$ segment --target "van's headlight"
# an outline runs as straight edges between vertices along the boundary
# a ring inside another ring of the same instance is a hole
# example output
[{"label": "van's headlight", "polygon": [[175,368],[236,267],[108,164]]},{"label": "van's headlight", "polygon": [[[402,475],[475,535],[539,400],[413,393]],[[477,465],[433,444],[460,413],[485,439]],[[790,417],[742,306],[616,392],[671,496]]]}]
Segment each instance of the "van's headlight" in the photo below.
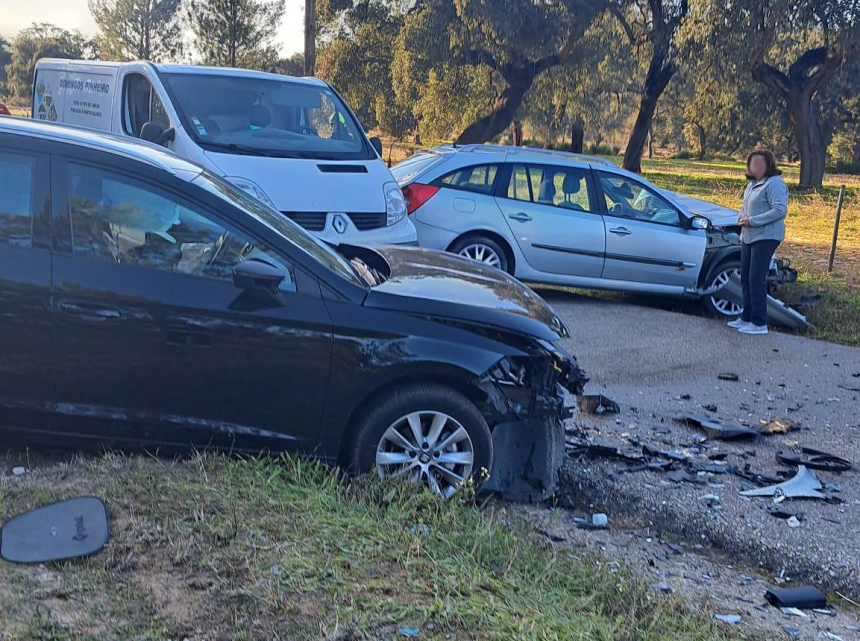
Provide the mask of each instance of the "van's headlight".
[{"label": "van's headlight", "polygon": [[387,225],[390,226],[395,224],[402,220],[407,214],[407,204],[400,187],[396,182],[389,182],[384,184],[383,188],[385,197],[387,218]]},{"label": "van's headlight", "polygon": [[273,203],[262,189],[254,182],[245,178],[234,176],[225,176],[225,179],[249,195],[259,200],[273,209],[276,209]]}]

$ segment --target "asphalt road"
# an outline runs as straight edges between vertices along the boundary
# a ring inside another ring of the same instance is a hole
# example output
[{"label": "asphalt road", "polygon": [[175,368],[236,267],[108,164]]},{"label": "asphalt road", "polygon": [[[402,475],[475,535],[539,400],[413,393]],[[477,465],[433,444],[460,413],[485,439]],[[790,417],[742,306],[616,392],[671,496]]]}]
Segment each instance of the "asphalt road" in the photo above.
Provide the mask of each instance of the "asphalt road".
[{"label": "asphalt road", "polygon": [[[592,378],[586,393],[604,393],[622,405],[620,415],[578,416],[573,422],[587,439],[641,449],[642,444],[679,452],[698,462],[710,462],[708,455],[726,454],[726,463],[774,477],[779,470],[792,474],[792,468],[777,463],[775,455],[778,450],[791,451],[806,446],[834,453],[860,463],[860,391],[860,374],[860,350],[776,332],[763,336],[744,336],[728,328],[718,320],[625,303],[555,292],[542,293],[568,323],[573,333],[566,346]],[[860,600],[860,469],[842,473],[815,472],[821,482],[835,485],[825,493],[843,502],[838,504],[815,500],[785,500],[778,508],[803,514],[799,528],[769,514],[773,499],[741,497],[738,492],[753,486],[733,474],[709,474],[696,477],[700,484],[670,481],[664,472],[628,472],[629,463],[581,456],[566,465],[564,493],[586,509],[602,508],[642,519],[693,542],[709,543],[773,576],[781,574]],[[701,432],[675,420],[683,411],[704,412],[702,405],[716,405],[719,418],[756,425],[760,419],[787,417],[800,421],[800,430],[782,435],[765,436],[754,442],[701,441]],[[737,372],[739,382],[719,381],[720,372]],[[718,500],[699,500],[706,494],[716,495]]]}]

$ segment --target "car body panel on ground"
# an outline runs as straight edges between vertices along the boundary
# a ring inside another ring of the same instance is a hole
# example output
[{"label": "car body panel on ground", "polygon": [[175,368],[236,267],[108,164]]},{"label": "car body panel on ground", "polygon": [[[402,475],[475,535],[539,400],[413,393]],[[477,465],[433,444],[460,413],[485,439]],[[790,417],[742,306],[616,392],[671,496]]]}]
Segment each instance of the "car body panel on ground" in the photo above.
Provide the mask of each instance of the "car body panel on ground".
[{"label": "car body panel on ground", "polygon": [[[428,470],[438,470],[447,482],[445,494],[458,485],[457,471],[504,465],[502,490],[528,476],[537,484],[517,490],[517,496],[542,497],[554,489],[567,392],[579,393],[587,379],[571,357],[555,345],[569,330],[542,299],[507,274],[451,255],[417,248],[343,246],[339,253],[265,205],[203,169],[152,145],[81,129],[10,119],[0,123],[0,161],[9,164],[7,176],[18,176],[0,198],[0,257],[0,296],[9,303],[0,317],[6,360],[0,367],[0,425],[10,435],[49,443],[100,446],[141,444],[153,449],[207,447],[251,452],[287,450],[315,455],[360,472],[376,458],[380,471],[391,461],[438,489]],[[439,444],[439,462],[418,460],[416,452],[383,450],[385,443],[404,436],[393,428],[422,413],[447,420],[446,427],[408,423],[414,430],[429,429],[427,440]],[[553,465],[526,465],[503,452],[494,460],[490,440],[497,429],[518,433],[498,443],[534,443]],[[405,413],[388,428],[367,421],[378,407]],[[366,448],[381,434],[378,453]]]}]

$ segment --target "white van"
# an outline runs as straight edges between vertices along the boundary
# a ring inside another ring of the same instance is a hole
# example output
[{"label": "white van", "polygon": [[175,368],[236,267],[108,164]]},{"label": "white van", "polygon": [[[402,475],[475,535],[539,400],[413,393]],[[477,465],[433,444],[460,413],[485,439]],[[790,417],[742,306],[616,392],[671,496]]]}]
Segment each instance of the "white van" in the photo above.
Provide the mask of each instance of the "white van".
[{"label": "white van", "polygon": [[268,204],[320,238],[332,244],[417,244],[416,230],[406,214],[406,204],[399,187],[382,160],[379,139],[369,139],[349,107],[331,86],[315,78],[297,78],[240,69],[154,64],[147,61],[124,63],[44,59],[37,62],[34,83],[32,117],[137,137],[166,146],[179,156],[200,164]]}]

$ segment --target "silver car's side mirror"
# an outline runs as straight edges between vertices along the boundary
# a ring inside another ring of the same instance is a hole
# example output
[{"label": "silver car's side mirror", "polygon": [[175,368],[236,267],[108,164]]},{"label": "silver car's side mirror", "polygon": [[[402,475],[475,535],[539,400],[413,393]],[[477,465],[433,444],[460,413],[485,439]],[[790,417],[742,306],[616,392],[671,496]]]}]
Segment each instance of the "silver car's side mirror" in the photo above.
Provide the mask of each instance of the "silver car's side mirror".
[{"label": "silver car's side mirror", "polygon": [[711,223],[709,219],[702,216],[695,216],[690,219],[690,225],[692,229],[698,229],[707,230],[711,228]]}]

